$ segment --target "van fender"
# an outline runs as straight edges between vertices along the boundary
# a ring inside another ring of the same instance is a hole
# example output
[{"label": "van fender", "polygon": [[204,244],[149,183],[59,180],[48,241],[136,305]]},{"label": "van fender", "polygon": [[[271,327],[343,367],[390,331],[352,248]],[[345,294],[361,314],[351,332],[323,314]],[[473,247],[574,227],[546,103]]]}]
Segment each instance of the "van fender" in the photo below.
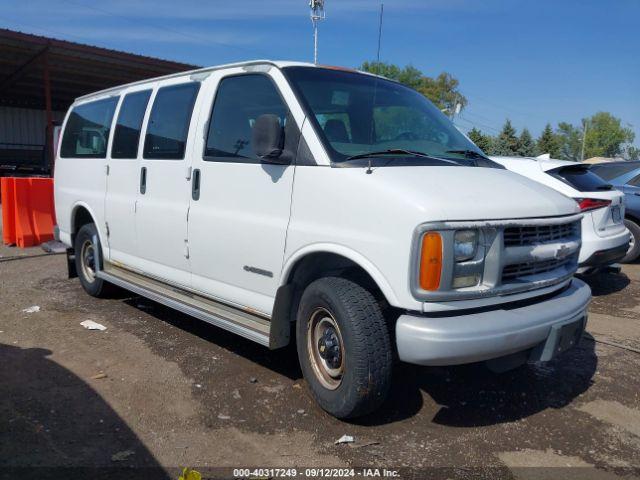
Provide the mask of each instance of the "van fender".
[{"label": "van fender", "polygon": [[317,253],[331,253],[339,255],[352,261],[365,270],[375,282],[391,306],[401,306],[395,293],[387,279],[377,267],[363,255],[356,251],[343,245],[331,243],[315,243],[303,247],[291,254],[284,264],[280,280],[280,286],[286,285],[294,267],[298,261],[310,254]]},{"label": "van fender", "polygon": [[[94,211],[89,204],[83,201],[78,201],[73,204],[71,211],[70,222],[69,221],[70,229],[69,236],[70,243],[73,236],[78,231],[77,227],[74,223],[74,219],[79,208],[84,208],[89,214],[95,225],[99,235],[100,243],[105,250],[107,244],[104,237],[103,226],[98,223],[96,219],[97,217]],[[64,232],[61,231],[61,236],[64,236]],[[71,243],[71,247],[73,248],[73,243]]]}]

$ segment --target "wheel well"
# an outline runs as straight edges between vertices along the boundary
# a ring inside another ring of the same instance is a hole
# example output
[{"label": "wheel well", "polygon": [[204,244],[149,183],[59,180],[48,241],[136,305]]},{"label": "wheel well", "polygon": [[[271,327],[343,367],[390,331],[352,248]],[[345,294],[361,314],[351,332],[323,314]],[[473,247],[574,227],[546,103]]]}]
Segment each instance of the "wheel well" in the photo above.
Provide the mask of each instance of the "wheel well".
[{"label": "wheel well", "polygon": [[640,225],[640,218],[639,220],[636,216],[628,214],[625,214],[625,219],[626,219],[630,220],[639,225]]},{"label": "wheel well", "polygon": [[[277,310],[286,314],[288,322],[295,322],[300,299],[306,287],[315,280],[328,276],[338,276],[350,279],[370,291],[379,302],[383,311],[391,309],[383,293],[375,281],[366,270],[352,260],[338,254],[326,252],[318,252],[307,255],[298,261],[291,270],[282,289],[288,291],[287,300],[289,307],[284,313],[282,308]],[[276,298],[276,306],[280,299]]]},{"label": "wheel well", "polygon": [[82,226],[90,223],[94,223],[92,216],[86,208],[82,206],[78,206],[74,211],[72,217],[71,227],[72,229],[71,233],[72,241],[75,241],[75,236]]}]

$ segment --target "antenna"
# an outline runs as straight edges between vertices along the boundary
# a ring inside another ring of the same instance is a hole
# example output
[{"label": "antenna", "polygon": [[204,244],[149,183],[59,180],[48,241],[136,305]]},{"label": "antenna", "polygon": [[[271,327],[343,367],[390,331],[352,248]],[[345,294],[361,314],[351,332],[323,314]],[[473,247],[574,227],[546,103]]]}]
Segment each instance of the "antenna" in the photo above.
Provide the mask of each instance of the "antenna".
[{"label": "antenna", "polygon": [[384,5],[385,4],[381,3],[380,8],[379,25],[378,40],[377,51],[377,55],[376,59],[379,69],[380,55],[381,45],[382,31],[383,19],[384,9]]},{"label": "antenna", "polygon": [[311,10],[310,17],[313,25],[314,31],[314,63],[317,64],[318,62],[318,22],[325,19],[324,4],[324,0],[309,0],[309,6]]}]

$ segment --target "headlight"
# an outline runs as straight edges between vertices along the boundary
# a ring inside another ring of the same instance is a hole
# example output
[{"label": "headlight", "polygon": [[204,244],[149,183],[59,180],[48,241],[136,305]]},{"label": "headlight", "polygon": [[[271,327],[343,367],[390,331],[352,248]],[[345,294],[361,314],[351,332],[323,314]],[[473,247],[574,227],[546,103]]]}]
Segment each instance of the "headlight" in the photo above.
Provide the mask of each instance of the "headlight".
[{"label": "headlight", "polygon": [[478,230],[459,230],[455,232],[454,239],[454,254],[456,262],[464,262],[473,259],[476,255],[478,243]]}]

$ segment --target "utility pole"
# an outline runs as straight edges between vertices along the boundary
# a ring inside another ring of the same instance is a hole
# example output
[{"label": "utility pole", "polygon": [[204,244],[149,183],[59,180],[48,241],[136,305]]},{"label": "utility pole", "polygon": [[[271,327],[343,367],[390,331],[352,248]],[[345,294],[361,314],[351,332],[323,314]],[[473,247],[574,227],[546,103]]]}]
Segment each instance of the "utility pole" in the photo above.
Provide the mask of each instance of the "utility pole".
[{"label": "utility pole", "polygon": [[318,64],[318,25],[319,21],[325,19],[324,4],[324,0],[310,0],[309,5],[311,10],[310,17],[313,25],[314,31],[314,64]]},{"label": "utility pole", "polygon": [[588,121],[585,119],[583,123],[583,136],[582,141],[581,158],[581,162],[584,162],[585,158],[584,157],[585,153],[585,149],[586,137],[588,126]]}]

